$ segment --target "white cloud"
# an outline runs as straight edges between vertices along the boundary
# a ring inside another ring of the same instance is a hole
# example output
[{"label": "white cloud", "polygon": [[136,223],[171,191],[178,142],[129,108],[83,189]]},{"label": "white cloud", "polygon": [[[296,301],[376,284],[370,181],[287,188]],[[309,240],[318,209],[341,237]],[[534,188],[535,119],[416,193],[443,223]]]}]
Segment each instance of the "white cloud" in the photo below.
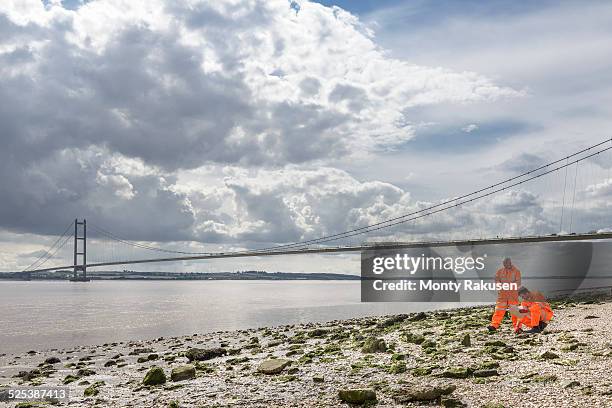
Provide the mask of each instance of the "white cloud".
[{"label": "white cloud", "polygon": [[108,187],[108,193],[109,193],[118,197],[125,200],[129,200],[133,198],[135,194],[132,184],[129,181],[125,176],[118,174],[113,174],[109,175],[102,173],[99,170],[96,175],[96,180],[98,184],[103,187]]},{"label": "white cloud", "polygon": [[592,197],[596,197],[603,198],[612,196],[612,179],[607,179],[602,182],[593,184],[586,187],[586,194]]},{"label": "white cloud", "polygon": [[[42,105],[61,97],[67,129],[86,127],[90,131],[80,136],[97,145],[106,144],[111,150],[169,167],[194,167],[209,161],[256,163],[266,162],[300,162],[363,153],[410,139],[414,131],[404,110],[411,107],[444,103],[465,103],[520,96],[520,91],[498,85],[478,74],[417,65],[389,57],[375,42],[372,33],[354,16],[342,10],[303,1],[297,15],[284,0],[234,3],[230,1],[181,3],[156,1],[99,0],[88,2],[72,12],[59,6],[5,4],[2,8],[14,26],[2,41],[3,47],[28,49],[28,61],[13,61],[11,75],[3,81],[14,84],[25,79],[20,67],[28,65],[28,77],[38,82],[32,96]],[[41,112],[41,126],[58,119],[57,112]],[[16,125],[24,138],[26,130],[23,125]],[[43,127],[29,130],[43,133],[39,137],[45,138]]]},{"label": "white cloud", "polygon": [[[452,47],[429,47],[431,51],[453,57],[426,60],[427,53],[415,43],[402,49],[423,58],[384,49],[371,28],[349,12],[304,1],[297,13],[286,0],[270,1],[163,2],[158,0],[95,0],[72,11],[34,1],[0,3],[0,99],[12,102],[0,105],[0,129],[5,147],[0,153],[0,195],[6,198],[0,210],[0,229],[47,234],[57,233],[58,223],[85,215],[124,238],[157,240],[180,249],[188,244],[174,241],[199,240],[223,250],[307,239],[377,222],[426,207],[457,192],[473,189],[481,180],[526,168],[550,156],[551,145],[563,152],[577,150],[579,136],[595,127],[587,117],[566,122],[568,105],[560,102],[579,98],[552,99],[551,82],[582,88],[571,81],[547,80],[548,72],[560,73],[584,65],[606,68],[606,64],[583,64],[580,58],[568,59],[554,36],[563,30],[553,23],[543,45],[530,48],[530,41],[520,40],[507,48],[492,46],[476,52]],[[531,191],[514,191],[490,201],[369,235],[369,239],[425,239],[429,237],[464,237],[471,234],[500,235],[554,231],[558,205]],[[481,152],[480,146],[457,153],[410,151],[408,139],[440,124],[469,133],[478,144],[489,123],[512,114],[518,123],[535,123],[539,126],[517,127],[525,135]],[[508,33],[541,33],[540,17],[508,22],[492,30],[508,40]],[[588,42],[588,62],[596,61],[607,45],[602,38]],[[609,92],[605,90],[594,97],[605,114]],[[437,33],[449,42],[464,24]],[[479,39],[487,25],[472,26]],[[559,13],[561,27],[570,13]],[[529,76],[534,57],[537,75]],[[603,200],[593,213],[604,213]],[[590,30],[581,39],[595,39]],[[393,158],[385,154],[399,148]],[[28,246],[22,253],[40,249]],[[579,40],[570,47],[575,54]]]},{"label": "white cloud", "polygon": [[467,133],[470,133],[478,129],[479,128],[477,124],[470,124],[462,128],[462,132],[463,131]]}]

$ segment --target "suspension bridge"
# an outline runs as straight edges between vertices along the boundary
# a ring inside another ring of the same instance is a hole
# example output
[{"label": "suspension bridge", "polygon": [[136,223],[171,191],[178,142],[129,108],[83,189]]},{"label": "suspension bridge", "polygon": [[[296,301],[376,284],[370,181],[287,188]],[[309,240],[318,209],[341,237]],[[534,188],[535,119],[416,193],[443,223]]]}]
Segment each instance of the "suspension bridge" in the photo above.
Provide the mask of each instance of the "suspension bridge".
[{"label": "suspension bridge", "polygon": [[[612,216],[604,210],[599,220],[581,221],[577,205],[584,209],[589,207],[588,194],[577,198],[577,191],[587,191],[601,179],[604,187],[612,184],[610,170],[612,166],[612,139],[607,139],[574,153],[471,192],[419,208],[407,213],[374,223],[331,234],[292,243],[275,245],[262,248],[224,252],[178,250],[151,245],[145,241],[137,241],[124,239],[102,227],[90,222],[90,237],[88,254],[88,224],[86,220],[75,219],[42,255],[21,272],[26,276],[36,273],[63,270],[72,270],[72,281],[87,281],[87,269],[124,265],[234,258],[261,257],[289,255],[326,254],[346,252],[359,252],[365,249],[380,249],[525,243],[531,242],[600,240],[612,238]],[[383,236],[390,231],[416,230],[417,223],[443,216],[453,216],[453,212],[467,207],[486,203],[505,192],[515,191],[520,188],[532,188],[536,185],[546,190],[559,202],[554,208],[558,211],[559,223],[556,231],[549,225],[542,225],[541,233],[488,237],[482,236],[482,232],[475,237],[461,231],[459,239],[420,239],[389,241],[364,241],[354,244],[349,241],[355,237]],[[56,256],[69,248],[72,241],[71,261],[49,266],[51,260],[67,258]],[[117,247],[141,251],[138,255],[127,256],[126,251],[117,251]],[[99,246],[105,242],[106,248],[91,250],[91,242]],[[590,225],[588,232],[577,230]],[[605,151],[610,156],[606,160]],[[555,176],[558,181],[555,186]]]}]

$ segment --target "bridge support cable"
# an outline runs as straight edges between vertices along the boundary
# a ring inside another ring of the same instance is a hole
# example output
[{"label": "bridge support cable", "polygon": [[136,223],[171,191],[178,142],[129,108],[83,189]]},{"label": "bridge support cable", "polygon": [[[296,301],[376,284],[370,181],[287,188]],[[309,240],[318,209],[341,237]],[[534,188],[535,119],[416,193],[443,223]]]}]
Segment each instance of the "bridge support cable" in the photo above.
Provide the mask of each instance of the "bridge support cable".
[{"label": "bridge support cable", "polygon": [[[525,183],[529,181],[534,180],[595,156],[612,149],[612,145],[590,154],[573,160],[569,163],[569,159],[575,157],[608,143],[612,143],[612,139],[606,139],[606,140],[572,154],[516,176],[507,179],[470,193],[406,214],[366,226],[347,231],[318,238],[289,244],[285,244],[267,248],[259,249],[259,251],[263,251],[293,248],[313,244],[318,244],[337,240],[349,237],[354,236],[354,232],[364,231],[371,232],[402,223],[400,220],[410,217],[408,220],[417,219],[437,213],[441,211],[436,210],[429,213],[429,211],[443,207],[442,211],[464,204],[475,201],[475,199],[460,201],[460,200],[477,195],[476,199],[480,199]],[[521,181],[513,183],[502,188],[495,188],[535,173],[535,175]],[[550,166],[566,161],[564,165],[559,166],[550,170]],[[496,189],[490,193],[480,194],[491,189]],[[413,215],[417,217],[412,218]]]},{"label": "bridge support cable", "polygon": [[[262,253],[275,250],[304,248],[316,244],[321,244],[365,234],[402,224],[412,220],[419,220],[475,201],[509,189],[552,173],[599,154],[612,148],[612,146],[596,151],[585,156],[579,157],[580,155],[590,152],[599,147],[612,142],[612,139],[607,139],[601,142],[559,159],[536,168],[480,189],[407,214],[376,223],[346,231],[309,240],[263,248],[255,250]],[[195,252],[171,250],[155,247],[137,242],[125,240],[98,226],[91,225],[97,232],[115,241],[137,248],[163,253],[187,255],[204,255],[211,254],[211,252]],[[551,166],[565,162],[566,163],[551,169]],[[237,251],[236,253],[253,251]],[[570,162],[570,158],[577,158]]]},{"label": "bridge support cable", "polygon": [[[349,238],[359,235],[368,235],[376,231],[387,229],[397,225],[411,223],[418,229],[418,225],[425,218],[472,203],[554,173],[560,174],[560,170],[565,169],[567,173],[569,167],[592,158],[612,149],[612,139],[608,139],[602,142],[537,168],[469,193],[392,218],[379,222],[338,233],[298,242],[257,249],[236,251],[223,253],[178,251],[160,248],[137,242],[125,240],[100,227],[92,225],[95,231],[113,241],[136,248],[170,254],[183,255],[156,259],[145,259],[126,261],[117,261],[87,265],[84,261],[82,266],[103,266],[202,259],[209,259],[290,254],[349,252],[356,251],[369,246],[365,245],[346,247],[331,247],[327,246],[316,248],[310,246]],[[559,240],[576,239],[608,239],[612,234],[585,234],[570,238],[563,236]],[[509,241],[513,242],[524,242],[524,238],[519,237]],[[459,241],[445,241],[445,243],[454,242],[472,242],[476,240],[465,240]],[[542,236],[535,236],[528,239],[543,240]],[[45,268],[36,271],[61,269],[59,268]],[[487,242],[492,241],[485,239],[477,242]],[[432,241],[426,244],[431,245]]]},{"label": "bridge support cable", "polygon": [[[325,236],[314,239],[253,250],[231,252],[238,254],[256,252],[264,253],[270,251],[303,249],[315,244],[323,244],[329,242],[336,241],[385,229],[414,220],[420,220],[482,199],[561,170],[612,149],[612,145],[596,151],[590,152],[596,148],[612,142],[612,138],[606,140],[577,152],[523,173],[467,194],[444,201],[413,212],[376,223],[335,234]],[[108,231],[98,226],[91,225],[96,231],[112,240],[137,248],[163,253],[185,255],[210,255],[212,252],[196,252],[169,250],[123,239]],[[580,156],[588,151],[589,155]],[[553,166],[560,163],[564,164],[553,167]],[[572,162],[569,158],[575,158]]]},{"label": "bridge support cable", "polygon": [[[347,238],[352,236],[383,229],[406,222],[411,220],[424,218],[443,211],[482,199],[542,177],[601,154],[612,149],[612,145],[610,146],[570,161],[566,161],[571,157],[575,157],[579,154],[591,149],[592,148],[585,149],[559,160],[552,162],[530,171],[457,198],[445,201],[414,212],[377,223],[336,234],[326,236],[315,239],[289,244],[280,245],[273,247],[258,250],[262,252],[272,250],[287,249],[306,246],[312,244],[318,244],[337,240]],[[566,160],[565,164],[550,169],[551,164],[562,162]],[[594,146],[599,146],[605,143],[612,143],[612,138],[607,140]],[[525,176],[535,173],[536,174],[523,180],[519,180]],[[547,169],[547,170],[537,173],[536,171]],[[510,184],[507,183],[514,180],[518,180]],[[460,200],[471,196],[473,198]],[[498,187],[505,184],[505,186]]]},{"label": "bridge support cable", "polygon": [[572,203],[571,206],[570,219],[569,228],[568,232],[572,233],[573,231],[573,222],[575,205],[576,193],[576,187],[579,163],[576,163],[575,168],[574,180],[573,185]]},{"label": "bridge support cable", "polygon": [[560,220],[559,233],[562,233],[563,227],[563,222],[564,212],[566,193],[567,183],[568,167],[565,168],[565,173],[563,189],[562,202]]},{"label": "bridge support cable", "polygon": [[152,246],[133,241],[123,239],[108,231],[94,224],[91,224],[90,227],[95,231],[101,235],[113,241],[137,248],[152,251],[164,253],[176,254],[193,255],[203,255],[210,254],[210,252],[199,252],[183,251],[171,250]]},{"label": "bridge support cable", "polygon": [[59,251],[61,249],[66,245],[70,238],[69,232],[73,226],[75,222],[71,222],[64,231],[53,243],[39,258],[23,270],[21,272],[26,272],[34,270],[39,268],[43,266],[48,260],[53,258]]}]

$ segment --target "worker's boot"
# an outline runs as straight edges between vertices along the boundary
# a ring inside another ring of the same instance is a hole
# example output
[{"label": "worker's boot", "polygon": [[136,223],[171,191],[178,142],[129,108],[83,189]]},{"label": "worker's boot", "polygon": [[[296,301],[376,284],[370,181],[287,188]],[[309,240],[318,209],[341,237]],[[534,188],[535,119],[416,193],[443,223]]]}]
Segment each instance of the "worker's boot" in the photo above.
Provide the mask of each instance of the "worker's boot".
[{"label": "worker's boot", "polygon": [[539,327],[541,326],[536,326],[531,329],[525,332],[531,334],[536,334],[541,332],[543,330]]},{"label": "worker's boot", "polygon": [[488,328],[487,328],[490,333],[492,333],[498,330],[497,329],[497,328],[491,325],[489,325]]}]

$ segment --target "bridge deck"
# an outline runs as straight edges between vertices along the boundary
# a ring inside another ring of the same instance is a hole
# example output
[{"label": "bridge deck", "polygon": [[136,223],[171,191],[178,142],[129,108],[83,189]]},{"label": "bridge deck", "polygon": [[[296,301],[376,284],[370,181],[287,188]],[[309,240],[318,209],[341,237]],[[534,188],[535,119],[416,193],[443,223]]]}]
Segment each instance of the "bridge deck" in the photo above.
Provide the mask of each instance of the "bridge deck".
[{"label": "bridge deck", "polygon": [[[584,241],[612,239],[612,232],[596,233],[516,237],[463,240],[436,241],[368,243],[354,246],[346,246],[274,250],[260,251],[256,250],[224,253],[215,253],[175,257],[142,259],[134,260],[92,263],[86,265],[87,268],[109,266],[149,263],[174,262],[179,261],[216,259],[225,258],[252,257],[309,254],[318,253],[358,252],[368,249],[386,249],[455,246],[470,246],[496,244],[512,244],[536,242]],[[51,271],[62,269],[73,269],[76,265],[64,265],[55,267],[31,270],[31,273]]]}]

